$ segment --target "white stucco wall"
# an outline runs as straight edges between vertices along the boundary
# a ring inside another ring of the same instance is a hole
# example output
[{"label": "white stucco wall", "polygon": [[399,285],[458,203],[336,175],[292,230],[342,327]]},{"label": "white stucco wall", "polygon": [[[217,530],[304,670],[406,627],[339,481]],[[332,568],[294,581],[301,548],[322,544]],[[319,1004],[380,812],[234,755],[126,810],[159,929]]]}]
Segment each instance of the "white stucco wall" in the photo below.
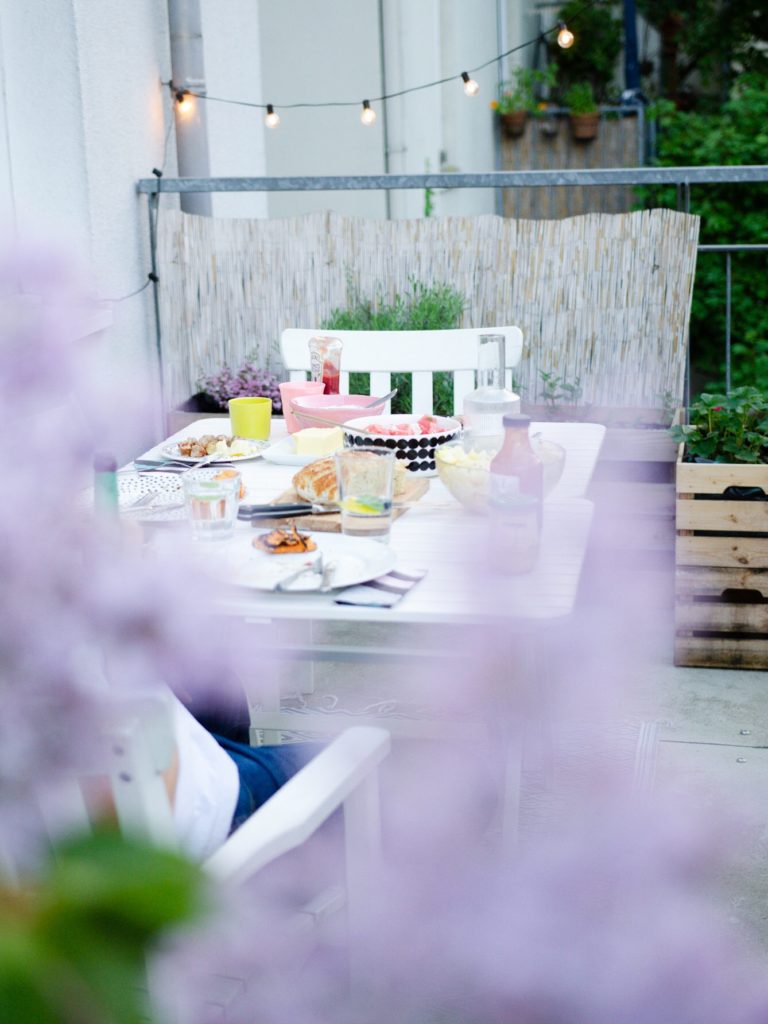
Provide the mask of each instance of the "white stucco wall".
[{"label": "white stucco wall", "polygon": [[[256,103],[269,102],[262,97],[262,83],[260,12],[266,5],[257,5],[251,0],[201,0],[201,16],[205,55],[205,70],[207,91],[210,96],[238,99]],[[265,134],[262,111],[242,106],[211,101],[206,103],[211,176],[261,176],[266,174]],[[224,193],[212,196],[212,215],[222,217],[265,217],[269,214],[266,193]]]},{"label": "white stucco wall", "polygon": [[[314,0],[296,0],[259,5],[264,102],[286,103],[370,98],[381,93],[378,28],[378,8],[376,0],[334,0],[333,4],[319,4]],[[320,175],[381,173],[383,169],[383,139],[381,118],[370,128],[359,123],[360,105],[349,108],[278,110],[283,121],[275,131],[265,130],[266,164],[268,175]],[[376,217],[385,216],[385,200],[380,192],[271,193],[268,202],[270,216],[283,216],[329,208],[349,214]]]},{"label": "white stucco wall", "polygon": [[[6,204],[23,240],[39,239],[59,245],[80,265],[89,291],[97,298],[115,298],[131,292],[145,281],[150,265],[145,203],[136,197],[136,180],[162,164],[167,102],[159,80],[169,75],[167,24],[163,5],[151,0],[99,0],[38,0],[32,5],[0,0],[0,33],[4,94],[1,98],[6,142],[0,149],[0,173],[11,180]],[[129,376],[150,392],[156,389],[155,341],[151,289],[112,307],[114,322],[100,340],[102,373],[107,377],[124,382]],[[174,174],[173,145],[169,144],[168,172]],[[157,434],[160,422],[147,426],[148,436]]]}]

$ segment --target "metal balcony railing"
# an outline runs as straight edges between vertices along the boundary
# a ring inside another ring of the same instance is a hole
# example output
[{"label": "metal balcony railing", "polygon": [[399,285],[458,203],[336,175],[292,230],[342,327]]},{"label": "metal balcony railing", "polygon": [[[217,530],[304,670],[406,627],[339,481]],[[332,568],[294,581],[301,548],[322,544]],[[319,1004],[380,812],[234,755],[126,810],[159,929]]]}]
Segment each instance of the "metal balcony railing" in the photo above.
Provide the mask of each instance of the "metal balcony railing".
[{"label": "metal balcony railing", "polygon": [[[750,166],[674,167],[650,167],[562,170],[526,170],[477,173],[432,173],[413,175],[402,174],[294,177],[290,176],[272,177],[180,178],[171,179],[161,177],[139,180],[138,193],[148,194],[154,273],[155,215],[161,193],[266,192],[425,189],[476,189],[551,188],[557,186],[592,186],[597,188],[610,185],[647,186],[672,185],[676,186],[676,209],[690,213],[692,188],[701,186],[729,184],[737,185],[768,184],[768,165]],[[730,391],[732,368],[731,338],[732,324],[732,255],[743,252],[768,253],[768,239],[760,243],[741,243],[735,240],[726,244],[697,246],[700,254],[724,254],[726,263],[724,356],[726,388]],[[685,405],[690,403],[690,352],[686,380]]]}]

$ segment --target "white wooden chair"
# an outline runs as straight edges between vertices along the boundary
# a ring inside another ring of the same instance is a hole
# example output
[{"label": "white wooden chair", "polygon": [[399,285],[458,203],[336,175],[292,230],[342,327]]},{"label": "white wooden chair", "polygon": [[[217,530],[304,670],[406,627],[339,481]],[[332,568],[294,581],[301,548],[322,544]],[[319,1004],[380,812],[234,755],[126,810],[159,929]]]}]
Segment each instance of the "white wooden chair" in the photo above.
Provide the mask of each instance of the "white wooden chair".
[{"label": "white wooden chair", "polygon": [[[380,854],[380,831],[377,768],[390,749],[390,732],[376,727],[356,726],[346,729],[283,786],[212,854],[202,865],[216,885],[231,887],[243,884],[276,859],[303,844],[339,807],[343,809],[345,864],[344,892],[314,893],[308,905],[297,910],[285,924],[293,929],[313,926],[328,909],[346,908],[350,978],[354,985],[364,985],[375,969],[355,940]],[[100,739],[104,749],[101,761],[108,776],[121,831],[175,849],[176,845],[172,811],[163,774],[171,763],[175,747],[169,703],[160,695],[118,701]],[[83,792],[76,780],[59,782],[38,795],[39,808],[52,840],[72,832],[91,829]],[[221,1013],[227,1001],[243,992],[248,979],[211,978],[211,1004]],[[17,866],[0,856],[0,880],[13,883]]]},{"label": "white wooden chair", "polygon": [[453,412],[460,413],[464,396],[475,388],[478,341],[480,334],[502,334],[505,338],[507,386],[512,386],[511,371],[519,362],[522,352],[523,335],[517,326],[472,329],[421,331],[327,331],[317,329],[293,328],[283,330],[280,342],[281,358],[291,380],[304,380],[310,368],[308,341],[314,335],[330,335],[343,341],[340,388],[343,393],[349,391],[349,372],[370,373],[370,395],[385,395],[391,390],[391,373],[396,372],[412,373],[412,410],[419,413],[433,413],[432,377],[435,372],[447,371],[453,374]]}]

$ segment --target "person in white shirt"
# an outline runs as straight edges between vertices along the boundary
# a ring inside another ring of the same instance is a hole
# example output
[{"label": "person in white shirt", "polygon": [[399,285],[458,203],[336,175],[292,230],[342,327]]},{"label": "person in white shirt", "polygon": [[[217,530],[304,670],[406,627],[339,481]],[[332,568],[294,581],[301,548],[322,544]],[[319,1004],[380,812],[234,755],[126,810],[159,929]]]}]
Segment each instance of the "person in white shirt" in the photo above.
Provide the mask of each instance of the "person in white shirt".
[{"label": "person in white shirt", "polygon": [[174,728],[177,747],[177,759],[166,777],[173,806],[174,821],[181,848],[192,859],[203,860],[222,844],[229,834],[243,822],[321,749],[317,743],[291,743],[274,746],[252,747],[209,731],[197,721],[182,703],[173,697]]}]

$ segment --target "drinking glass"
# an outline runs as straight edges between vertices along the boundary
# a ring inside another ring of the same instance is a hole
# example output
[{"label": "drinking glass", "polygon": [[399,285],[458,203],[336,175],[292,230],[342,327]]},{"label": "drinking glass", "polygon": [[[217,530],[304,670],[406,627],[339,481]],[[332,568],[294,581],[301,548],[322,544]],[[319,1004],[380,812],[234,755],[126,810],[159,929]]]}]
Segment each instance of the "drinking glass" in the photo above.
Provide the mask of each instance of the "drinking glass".
[{"label": "drinking glass", "polygon": [[188,470],[181,477],[184,494],[186,515],[195,539],[204,541],[225,540],[233,534],[238,508],[241,484],[241,475],[228,469],[227,475],[210,469]]},{"label": "drinking glass", "polygon": [[395,451],[371,447],[355,447],[341,450],[335,454],[342,533],[349,536],[366,537],[387,543],[389,537],[392,515]]}]

